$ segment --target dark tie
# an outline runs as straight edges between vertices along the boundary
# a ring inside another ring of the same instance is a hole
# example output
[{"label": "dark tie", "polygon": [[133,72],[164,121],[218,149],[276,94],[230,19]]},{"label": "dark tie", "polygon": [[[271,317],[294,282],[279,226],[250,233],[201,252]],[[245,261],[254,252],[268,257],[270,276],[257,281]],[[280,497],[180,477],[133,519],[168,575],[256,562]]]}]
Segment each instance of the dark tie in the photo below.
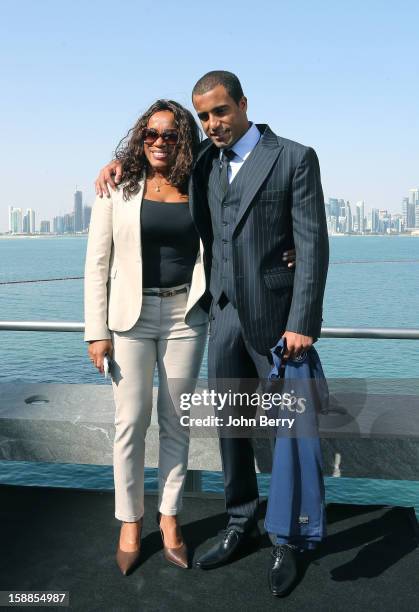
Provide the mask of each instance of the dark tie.
[{"label": "dark tie", "polygon": [[235,157],[235,153],[230,149],[224,149],[221,156],[220,161],[220,184],[223,195],[227,192],[229,186],[228,175],[228,169],[230,161]]}]

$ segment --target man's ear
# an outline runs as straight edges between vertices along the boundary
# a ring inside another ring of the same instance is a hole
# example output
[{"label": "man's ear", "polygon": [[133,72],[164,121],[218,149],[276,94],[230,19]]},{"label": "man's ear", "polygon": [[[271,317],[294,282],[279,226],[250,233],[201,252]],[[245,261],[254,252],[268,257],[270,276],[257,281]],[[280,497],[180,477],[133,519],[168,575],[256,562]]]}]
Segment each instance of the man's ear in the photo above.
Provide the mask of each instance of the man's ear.
[{"label": "man's ear", "polygon": [[243,95],[241,99],[240,99],[238,104],[240,109],[245,112],[247,112],[247,98]]}]

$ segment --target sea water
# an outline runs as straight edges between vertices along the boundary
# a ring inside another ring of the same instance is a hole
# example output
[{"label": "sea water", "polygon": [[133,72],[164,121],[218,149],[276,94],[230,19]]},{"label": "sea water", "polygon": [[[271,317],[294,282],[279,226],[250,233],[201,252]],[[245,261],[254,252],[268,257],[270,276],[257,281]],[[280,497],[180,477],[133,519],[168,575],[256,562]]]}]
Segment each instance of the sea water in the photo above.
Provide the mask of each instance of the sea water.
[{"label": "sea water", "polygon": [[[419,238],[404,236],[340,236],[330,238],[330,264],[325,295],[323,319],[323,327],[386,327],[419,328]],[[60,236],[62,237],[0,238],[0,320],[83,321],[83,271],[87,240],[85,236]],[[6,382],[111,384],[99,375],[87,357],[86,346],[80,333],[0,332],[1,382]],[[327,378],[417,378],[419,374],[419,340],[320,339],[316,344]],[[0,483],[48,486],[62,486],[105,489],[113,487],[112,466],[85,466],[2,461],[0,465]],[[377,503],[390,494],[401,499],[411,496],[414,503],[419,504],[419,483],[407,482],[340,479],[325,479],[329,496],[334,499],[340,496],[357,499],[359,503]],[[222,476],[218,474],[204,471],[203,480],[205,490],[222,491]],[[149,468],[146,472],[146,488],[153,489],[156,485],[156,471]],[[261,494],[267,493],[269,478],[260,476]],[[207,358],[205,353],[200,376],[206,378]],[[13,283],[11,281],[43,281]]]}]

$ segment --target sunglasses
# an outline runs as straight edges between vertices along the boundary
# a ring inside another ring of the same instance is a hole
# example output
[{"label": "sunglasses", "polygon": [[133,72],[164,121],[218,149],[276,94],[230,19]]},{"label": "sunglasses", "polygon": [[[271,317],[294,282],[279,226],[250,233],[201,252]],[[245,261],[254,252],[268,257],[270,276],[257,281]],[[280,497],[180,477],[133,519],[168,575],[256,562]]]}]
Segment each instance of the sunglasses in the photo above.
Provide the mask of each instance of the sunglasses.
[{"label": "sunglasses", "polygon": [[150,145],[154,144],[157,139],[161,137],[165,143],[169,145],[173,145],[177,144],[178,140],[178,132],[174,130],[163,130],[160,134],[156,129],[150,128],[144,128],[142,131],[142,139],[145,144]]}]

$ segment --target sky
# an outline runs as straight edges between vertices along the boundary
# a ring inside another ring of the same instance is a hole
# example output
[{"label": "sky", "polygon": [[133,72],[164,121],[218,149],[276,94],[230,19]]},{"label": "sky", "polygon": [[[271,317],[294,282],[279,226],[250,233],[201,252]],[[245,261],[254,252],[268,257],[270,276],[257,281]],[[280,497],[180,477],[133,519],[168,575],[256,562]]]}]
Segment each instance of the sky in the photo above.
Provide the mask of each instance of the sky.
[{"label": "sky", "polygon": [[82,190],[86,205],[94,202],[94,180],[100,168],[112,157],[114,149],[144,110],[157,98],[173,98],[192,110],[190,92],[197,79],[211,69],[226,69],[238,74],[248,100],[249,120],[268,124],[277,134],[314,147],[319,156],[325,197],[344,198],[354,204],[363,198],[367,210],[374,207],[400,212],[402,198],[419,183],[419,4],[417,0],[285,1],[169,1],[149,2],[129,0],[0,0],[0,116],[1,154],[0,231],[8,230],[8,205],[37,210],[37,222],[72,210],[75,187]]}]

